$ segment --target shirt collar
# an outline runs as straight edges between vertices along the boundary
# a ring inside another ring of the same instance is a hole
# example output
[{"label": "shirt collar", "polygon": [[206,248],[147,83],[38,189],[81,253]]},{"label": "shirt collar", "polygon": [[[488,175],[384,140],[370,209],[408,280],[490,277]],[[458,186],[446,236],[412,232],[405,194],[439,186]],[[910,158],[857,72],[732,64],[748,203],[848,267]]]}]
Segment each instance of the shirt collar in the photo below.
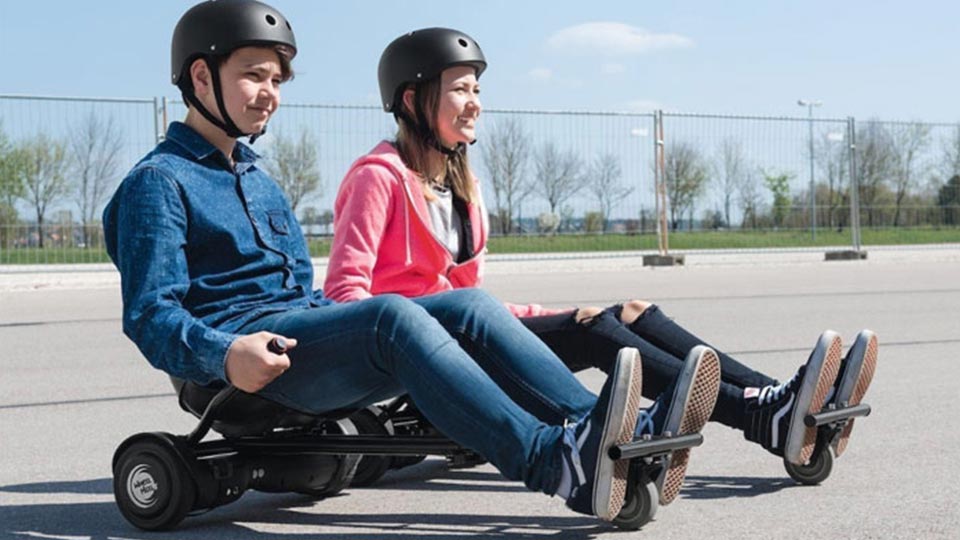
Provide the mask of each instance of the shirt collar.
[{"label": "shirt collar", "polygon": [[[191,127],[181,122],[171,122],[166,135],[166,139],[180,146],[194,157],[198,161],[203,160],[220,151]],[[234,161],[240,169],[245,170],[254,164],[260,156],[248,146],[237,140],[233,154]]]}]

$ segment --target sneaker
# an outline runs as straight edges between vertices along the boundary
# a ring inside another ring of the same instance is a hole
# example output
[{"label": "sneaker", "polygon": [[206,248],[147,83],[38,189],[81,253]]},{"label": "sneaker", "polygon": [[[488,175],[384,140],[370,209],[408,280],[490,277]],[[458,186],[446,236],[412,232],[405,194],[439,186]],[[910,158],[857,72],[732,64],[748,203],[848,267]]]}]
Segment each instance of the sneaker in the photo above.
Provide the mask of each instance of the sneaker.
[{"label": "sneaker", "polygon": [[[700,432],[712,414],[719,390],[721,368],[718,356],[711,348],[697,345],[687,356],[683,368],[672,389],[661,393],[649,408],[640,411],[635,432],[635,439],[645,436],[666,434],[681,435]],[[691,449],[680,449],[665,457],[662,468],[655,479],[662,505],[670,504],[677,496],[684,480]]]},{"label": "sneaker", "polygon": [[804,425],[804,416],[821,411],[838,372],[841,359],[842,345],[840,338],[835,332],[827,330],[822,334],[808,360],[789,381],[776,385],[770,385],[760,388],[745,388],[747,423],[744,430],[744,437],[748,440],[760,443],[764,448],[794,464],[802,465],[808,462],[816,445],[817,428]]},{"label": "sneaker", "polygon": [[[869,330],[862,330],[857,336],[854,343],[841,363],[836,381],[827,397],[826,405],[833,405],[837,407],[852,406],[859,404],[868,389],[874,375],[878,356],[878,341],[875,333]],[[835,454],[838,458],[845,450],[855,419],[850,419],[839,436],[832,441]]]},{"label": "sneaker", "polygon": [[626,496],[629,467],[629,460],[616,461],[610,458],[609,449],[613,446],[631,442],[641,399],[642,374],[639,353],[636,349],[625,348],[620,350],[615,366],[602,390],[594,408],[586,418],[565,428],[561,446],[563,460],[560,485],[556,494],[566,497],[566,505],[573,510],[583,514],[594,515],[605,521],[611,521],[617,516],[622,508]]}]

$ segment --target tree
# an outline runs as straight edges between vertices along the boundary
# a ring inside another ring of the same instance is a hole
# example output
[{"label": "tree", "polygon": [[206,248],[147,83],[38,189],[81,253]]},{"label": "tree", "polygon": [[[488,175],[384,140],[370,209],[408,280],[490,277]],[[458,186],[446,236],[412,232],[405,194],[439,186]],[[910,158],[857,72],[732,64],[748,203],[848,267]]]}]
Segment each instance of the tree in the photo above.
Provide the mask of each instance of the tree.
[{"label": "tree", "polygon": [[624,200],[635,188],[626,186],[620,183],[622,171],[618,157],[614,154],[604,154],[596,158],[591,166],[588,184],[589,189],[596,199],[600,208],[601,222],[600,232],[606,232],[613,208]]},{"label": "tree", "polygon": [[529,154],[529,141],[521,125],[516,119],[510,118],[494,123],[485,140],[482,155],[488,174],[494,197],[495,225],[501,234],[508,235],[513,231],[512,223],[522,201],[530,194],[532,186],[526,176],[526,172]]},{"label": "tree", "polygon": [[317,208],[313,206],[310,206],[303,209],[300,220],[301,224],[305,230],[305,234],[308,236],[314,233],[313,227],[318,224],[319,212]]},{"label": "tree", "polygon": [[707,167],[698,150],[691,144],[687,142],[679,142],[667,147],[665,154],[664,182],[666,190],[672,230],[676,230],[683,216],[692,210],[696,199],[704,190],[708,178]]},{"label": "tree", "polygon": [[938,193],[938,204],[941,209],[944,224],[955,226],[960,225],[960,175],[954,175],[941,187]]},{"label": "tree", "polygon": [[758,181],[758,177],[755,171],[747,170],[741,179],[737,186],[738,200],[743,212],[741,227],[745,227],[749,224],[750,228],[754,229],[758,228],[758,220],[761,201],[761,190]]},{"label": "tree", "polygon": [[74,134],[69,143],[69,151],[72,168],[76,201],[82,223],[82,238],[85,245],[90,245],[90,226],[97,222],[101,208],[111,190],[117,177],[123,137],[112,116],[105,120],[91,111],[80,125],[71,130]]},{"label": "tree", "polygon": [[308,129],[304,128],[300,133],[299,139],[294,139],[281,132],[277,132],[272,145],[267,154],[266,166],[267,170],[285,193],[293,210],[310,195],[322,196],[321,176],[318,168],[317,147],[313,138]]},{"label": "tree", "polygon": [[748,172],[748,168],[741,144],[730,138],[726,138],[721,143],[719,151],[719,176],[718,188],[723,208],[723,220],[728,226],[731,222],[731,208],[734,197]]},{"label": "tree", "polygon": [[830,228],[835,228],[839,231],[846,222],[845,216],[839,213],[840,207],[848,201],[847,189],[849,174],[849,151],[846,144],[839,144],[831,138],[831,134],[827,133],[815,142],[815,148],[814,153],[817,166],[820,170],[822,178],[827,178],[827,189],[822,201],[818,190],[816,198],[818,207],[825,207],[829,210],[827,220]]},{"label": "tree", "polygon": [[586,233],[593,234],[603,232],[606,225],[606,218],[601,212],[589,211],[584,214],[583,223],[584,230]]},{"label": "tree", "polygon": [[[556,213],[563,203],[578,192],[584,187],[583,172],[583,162],[571,151],[561,153],[553,143],[548,142],[543,145],[537,153],[535,158],[537,175],[535,181],[538,193],[547,201],[551,213]],[[565,216],[561,214],[560,228],[564,228]]]},{"label": "tree", "polygon": [[9,236],[12,232],[8,226],[16,224],[18,217],[15,202],[24,195],[24,152],[20,149],[11,144],[0,123],[0,247],[8,245]]},{"label": "tree", "polygon": [[960,175],[960,126],[957,126],[954,130],[951,138],[942,143],[942,153],[940,169],[940,173],[944,179],[951,179],[955,176]]},{"label": "tree", "polygon": [[330,229],[334,219],[334,215],[332,210],[326,208],[318,217],[318,222],[324,229],[324,234],[329,235],[331,234]]},{"label": "tree", "polygon": [[919,122],[913,122],[908,124],[897,126],[893,131],[893,146],[894,162],[893,169],[894,173],[895,209],[893,224],[896,227],[901,225],[901,211],[904,200],[916,183],[916,177],[924,174],[924,170],[916,171],[916,157],[929,143],[931,130],[930,126]]},{"label": "tree", "polygon": [[884,192],[885,184],[895,175],[896,159],[891,136],[887,129],[878,120],[870,120],[858,131],[857,140],[858,153],[857,158],[857,173],[860,201],[861,205],[867,209],[867,221],[868,227],[874,225],[874,216],[878,213],[874,207],[879,198]]},{"label": "tree", "polygon": [[37,222],[39,247],[43,248],[44,240],[43,226],[46,213],[52,204],[58,201],[68,194],[70,188],[66,174],[68,163],[66,159],[66,149],[63,142],[49,139],[45,134],[41,134],[24,143],[24,174],[25,198],[34,210]]},{"label": "tree", "polygon": [[774,227],[782,227],[791,205],[789,194],[790,187],[789,183],[791,176],[787,174],[780,174],[764,173],[765,184],[773,196],[772,216]]}]

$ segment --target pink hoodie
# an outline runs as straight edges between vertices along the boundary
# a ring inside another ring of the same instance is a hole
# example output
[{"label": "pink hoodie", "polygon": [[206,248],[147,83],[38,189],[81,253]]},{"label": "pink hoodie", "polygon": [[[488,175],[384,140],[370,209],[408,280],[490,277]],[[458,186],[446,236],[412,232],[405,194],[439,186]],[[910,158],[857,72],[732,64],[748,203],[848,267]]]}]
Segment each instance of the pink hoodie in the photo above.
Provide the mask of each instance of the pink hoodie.
[{"label": "pink hoodie", "polygon": [[[488,235],[487,217],[482,204],[469,204],[468,210],[473,232],[474,257],[462,263],[455,263],[450,253],[433,233],[421,182],[403,162],[392,144],[384,140],[370,152],[353,163],[342,182],[334,206],[334,236],[324,288],[324,295],[338,302],[361,300],[377,294],[393,293],[412,298],[460,288],[481,286],[483,271],[483,258]],[[519,305],[506,303],[507,308],[519,318],[560,312],[546,309],[537,304]]]}]

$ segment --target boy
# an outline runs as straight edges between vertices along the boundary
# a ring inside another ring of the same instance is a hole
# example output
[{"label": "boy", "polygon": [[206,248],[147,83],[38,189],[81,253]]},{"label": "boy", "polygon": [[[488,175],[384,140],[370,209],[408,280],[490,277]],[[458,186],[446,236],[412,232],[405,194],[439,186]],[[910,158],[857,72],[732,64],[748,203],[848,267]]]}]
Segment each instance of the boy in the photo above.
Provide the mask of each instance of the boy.
[{"label": "boy", "polygon": [[[640,390],[640,363],[635,351],[623,353],[598,399],[589,392],[537,338],[525,330],[498,302],[479,290],[456,291],[413,300],[390,295],[351,304],[335,305],[313,289],[312,266],[302,232],[279,187],[256,166],[256,154],[236,138],[261,135],[280,102],[280,84],[291,77],[296,44],[291,25],[276,9],[252,0],[219,0],[198,4],[181,18],[173,37],[172,78],[190,107],[185,121],[171,124],[166,139],[132,169],[103,212],[108,253],[122,274],[123,329],[154,366],[170,374],[202,384],[227,383],[302,411],[315,413],[370,404],[407,391],[427,418],[446,435],[483,455],[508,478],[522,480],[530,489],[563,496],[572,510],[612,520],[623,504],[627,473],[626,462],[613,462],[606,453],[610,446],[630,441],[635,427]],[[273,354],[266,345],[277,336],[286,340],[289,353]]]}]

